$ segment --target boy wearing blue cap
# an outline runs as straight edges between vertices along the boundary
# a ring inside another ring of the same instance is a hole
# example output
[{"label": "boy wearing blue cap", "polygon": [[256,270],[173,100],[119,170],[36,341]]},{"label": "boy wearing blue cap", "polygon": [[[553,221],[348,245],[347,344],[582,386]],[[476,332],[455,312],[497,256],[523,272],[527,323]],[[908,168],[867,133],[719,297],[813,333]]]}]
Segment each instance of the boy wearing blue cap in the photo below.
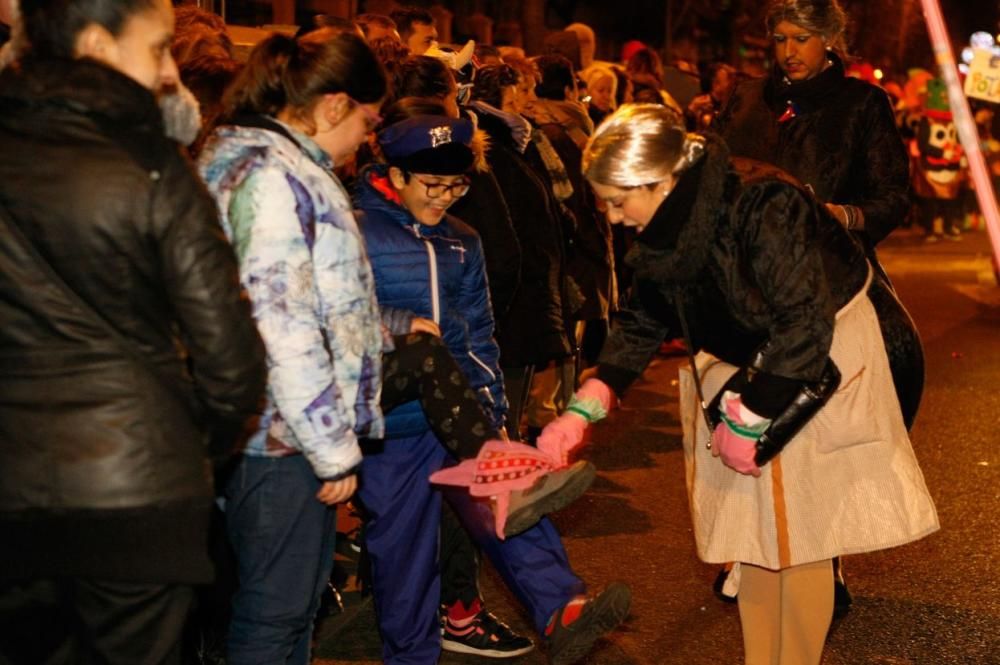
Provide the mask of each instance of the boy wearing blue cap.
[{"label": "boy wearing blue cap", "polygon": [[[468,226],[446,213],[449,206],[469,191],[468,175],[477,160],[472,122],[445,116],[442,108],[439,113],[412,116],[386,127],[377,138],[387,163],[369,166],[359,177],[357,203],[363,214],[359,218],[373,268],[380,306],[402,309],[436,321],[444,341],[500,430],[507,407],[479,236]],[[428,475],[454,462],[429,429],[417,404],[399,406],[387,416],[385,442],[378,452],[364,456],[359,495],[370,517],[366,539],[373,566],[374,592],[386,663],[436,663],[443,645],[437,611],[440,588],[437,555],[442,492],[428,482]],[[570,663],[584,655],[596,639],[613,628],[627,616],[630,595],[625,585],[612,585],[596,598],[586,599],[584,583],[571,571],[559,535],[547,519],[504,541],[494,532],[491,508],[462,490],[444,490],[444,495],[478,546],[486,552],[512,591],[528,608],[554,663]],[[446,622],[445,639],[448,649],[498,657],[517,656],[533,648],[529,640],[500,644],[489,613],[481,612],[465,622]],[[550,473],[546,482],[555,487],[592,480],[594,469],[588,462]],[[510,502],[511,520],[517,513],[520,494],[513,491]],[[494,645],[476,643],[477,636]]]}]

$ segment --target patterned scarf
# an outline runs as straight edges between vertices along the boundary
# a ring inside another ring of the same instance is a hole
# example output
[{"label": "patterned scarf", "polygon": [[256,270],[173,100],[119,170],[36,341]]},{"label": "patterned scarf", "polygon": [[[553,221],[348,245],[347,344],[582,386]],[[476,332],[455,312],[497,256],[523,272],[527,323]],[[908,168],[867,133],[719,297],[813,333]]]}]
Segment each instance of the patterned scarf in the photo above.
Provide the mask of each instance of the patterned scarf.
[{"label": "patterned scarf", "polygon": [[573,195],[574,189],[567,173],[565,166],[548,137],[543,130],[536,128],[531,131],[531,138],[540,155],[552,182],[553,193],[560,202],[564,202]]}]

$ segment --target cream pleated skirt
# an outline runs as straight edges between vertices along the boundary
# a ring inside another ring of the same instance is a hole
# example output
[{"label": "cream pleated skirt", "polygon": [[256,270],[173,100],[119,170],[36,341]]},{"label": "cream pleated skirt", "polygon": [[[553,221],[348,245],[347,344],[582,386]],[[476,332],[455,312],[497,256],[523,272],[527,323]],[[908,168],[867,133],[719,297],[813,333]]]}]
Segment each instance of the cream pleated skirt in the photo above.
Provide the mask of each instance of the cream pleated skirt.
[{"label": "cream pleated skirt", "polygon": [[[744,562],[775,570],[844,555],[884,549],[917,540],[939,529],[939,522],[900,413],[875,311],[864,290],[838,313],[830,355],[842,374],[841,386],[826,405],[772,461],[764,466],[758,479],[729,469],[706,446],[710,434],[698,407],[698,397],[689,366],[680,370],[680,412],[683,430],[687,485],[699,558],[709,563]],[[710,401],[737,368],[702,352],[695,358],[706,399]]]}]

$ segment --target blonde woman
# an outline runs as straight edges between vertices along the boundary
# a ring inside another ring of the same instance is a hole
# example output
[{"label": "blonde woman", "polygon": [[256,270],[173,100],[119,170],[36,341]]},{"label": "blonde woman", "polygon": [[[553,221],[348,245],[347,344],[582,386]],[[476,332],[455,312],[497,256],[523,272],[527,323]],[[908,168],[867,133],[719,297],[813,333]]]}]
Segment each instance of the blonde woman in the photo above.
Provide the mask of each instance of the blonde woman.
[{"label": "blonde woman", "polygon": [[581,76],[586,86],[587,94],[589,98],[588,113],[595,126],[614,111],[617,107],[618,80],[610,66],[595,65],[582,71]]},{"label": "blonde woman", "polygon": [[[763,164],[729,157],[724,143],[685,132],[682,118],[660,105],[625,105],[600,125],[584,152],[583,173],[607,205],[610,222],[637,228],[637,240],[625,259],[636,272],[631,301],[615,322],[593,378],[581,386],[567,412],[544,430],[538,447],[566,458],[589,423],[597,420],[643,371],[663,339],[682,335],[698,356],[696,373],[682,372],[681,406],[690,499],[699,556],[709,563],[741,562],[739,605],[748,665],[818,665],[833,611],[833,557],[888,548],[921,538],[939,529],[937,515],[911,447],[893,387],[877,316],[868,297],[872,270],[862,251],[830,213],[785,173]],[[699,393],[712,402],[699,414]]]}]

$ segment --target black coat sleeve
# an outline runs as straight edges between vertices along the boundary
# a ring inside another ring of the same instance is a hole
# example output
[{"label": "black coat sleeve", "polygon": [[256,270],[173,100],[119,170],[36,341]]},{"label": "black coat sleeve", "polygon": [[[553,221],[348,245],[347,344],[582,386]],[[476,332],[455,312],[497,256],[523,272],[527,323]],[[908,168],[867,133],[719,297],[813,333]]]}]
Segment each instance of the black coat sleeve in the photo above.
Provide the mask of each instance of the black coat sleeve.
[{"label": "black coat sleeve", "polygon": [[832,342],[836,308],[827,280],[817,236],[819,212],[813,199],[798,189],[787,184],[775,181],[746,188],[736,207],[751,279],[759,291],[760,305],[766,311],[769,321],[767,340],[757,355],[754,374],[743,396],[744,403],[752,410],[763,415],[773,415],[775,409],[784,405],[798,382],[819,380],[826,362]]},{"label": "black coat sleeve", "polygon": [[863,115],[865,121],[864,132],[859,144],[862,153],[854,163],[863,169],[863,194],[861,198],[851,202],[860,208],[864,215],[864,233],[873,245],[884,239],[905,218],[910,202],[909,177],[909,162],[904,144],[896,128],[894,115],[887,96],[879,90],[874,90],[868,98]]},{"label": "black coat sleeve", "polygon": [[492,172],[474,174],[468,194],[453,205],[449,212],[459,218],[477,231],[482,241],[489,289],[495,319],[502,319],[509,309],[519,286],[521,278],[521,249],[504,196]]},{"label": "black coat sleeve", "polygon": [[643,293],[659,293],[654,285],[643,283],[637,280],[632,289],[627,305],[613,317],[611,329],[598,360],[597,377],[609,386],[620,398],[631,384],[640,377],[656,351],[670,332],[670,327],[648,310],[649,302],[643,303]]},{"label": "black coat sleeve", "polygon": [[240,287],[236,257],[219,224],[215,204],[185,159],[178,155],[165,165],[152,197],[153,228],[157,236],[164,287],[179,325],[181,337],[189,356],[198,397],[216,422],[237,423],[256,412],[264,392],[267,374],[264,347],[251,314],[250,302]]}]

